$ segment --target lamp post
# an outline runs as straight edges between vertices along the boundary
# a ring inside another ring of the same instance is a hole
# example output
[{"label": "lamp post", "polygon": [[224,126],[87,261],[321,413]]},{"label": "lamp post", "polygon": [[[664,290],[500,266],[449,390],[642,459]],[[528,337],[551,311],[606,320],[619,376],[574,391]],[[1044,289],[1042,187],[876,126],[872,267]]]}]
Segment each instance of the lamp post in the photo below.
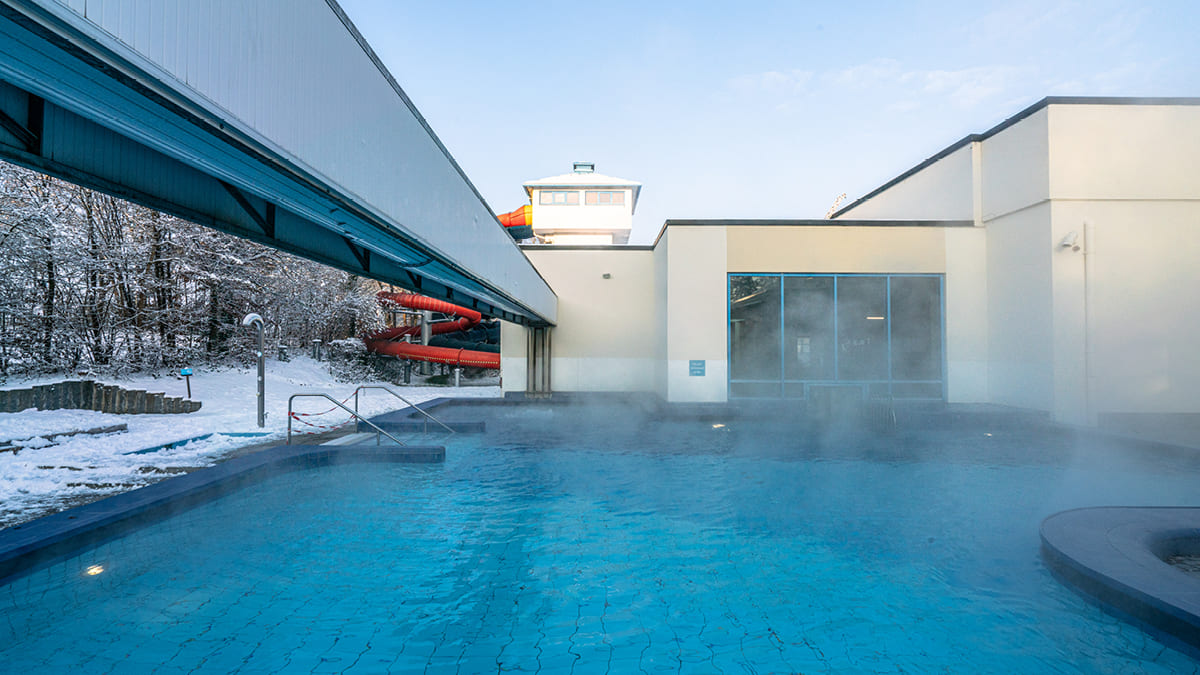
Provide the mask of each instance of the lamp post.
[{"label": "lamp post", "polygon": [[243,318],[241,325],[245,327],[254,326],[257,331],[257,424],[259,428],[265,427],[265,384],[264,321],[261,316],[255,313],[250,313]]},{"label": "lamp post", "polygon": [[[422,345],[429,345],[430,340],[432,333],[432,311],[424,310],[421,314],[420,332]],[[422,361],[420,364],[420,374],[428,376],[431,372],[429,361]]]}]

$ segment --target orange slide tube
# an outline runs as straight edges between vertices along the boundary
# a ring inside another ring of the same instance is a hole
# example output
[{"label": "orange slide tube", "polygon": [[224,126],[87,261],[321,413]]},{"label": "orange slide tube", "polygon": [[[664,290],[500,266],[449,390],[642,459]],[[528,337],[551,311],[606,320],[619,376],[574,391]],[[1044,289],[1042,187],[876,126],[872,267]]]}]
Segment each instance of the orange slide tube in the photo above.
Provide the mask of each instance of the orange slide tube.
[{"label": "orange slide tube", "polygon": [[[459,366],[500,369],[500,355],[495,353],[423,345],[392,341],[406,335],[420,335],[420,326],[387,329],[364,337],[364,343],[368,351],[415,360]],[[461,317],[457,320],[430,325],[431,334],[442,334],[469,329],[482,319],[482,315],[477,311],[455,305],[451,303],[411,293],[398,293],[380,292],[377,296],[382,303],[390,303],[413,309],[433,311]]]},{"label": "orange slide tube", "polygon": [[529,203],[509,213],[498,214],[497,219],[509,234],[516,240],[527,239],[534,236],[532,226],[533,222],[532,207]]},{"label": "orange slide tube", "polygon": [[532,209],[531,205],[527,204],[511,212],[497,215],[497,218],[502,225],[507,228],[513,227],[532,226]]}]

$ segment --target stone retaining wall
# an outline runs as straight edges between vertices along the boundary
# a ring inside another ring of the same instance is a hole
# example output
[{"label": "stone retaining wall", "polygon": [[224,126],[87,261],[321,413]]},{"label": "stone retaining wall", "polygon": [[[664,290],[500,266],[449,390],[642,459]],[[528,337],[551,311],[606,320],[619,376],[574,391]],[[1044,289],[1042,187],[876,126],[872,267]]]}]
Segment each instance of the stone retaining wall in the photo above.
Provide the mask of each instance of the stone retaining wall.
[{"label": "stone retaining wall", "polygon": [[18,412],[32,407],[42,410],[69,409],[84,409],[117,414],[166,414],[195,412],[201,408],[201,402],[166,396],[162,393],[147,392],[143,390],[128,390],[115,385],[107,385],[87,380],[34,386],[26,389],[0,390],[0,412]]}]

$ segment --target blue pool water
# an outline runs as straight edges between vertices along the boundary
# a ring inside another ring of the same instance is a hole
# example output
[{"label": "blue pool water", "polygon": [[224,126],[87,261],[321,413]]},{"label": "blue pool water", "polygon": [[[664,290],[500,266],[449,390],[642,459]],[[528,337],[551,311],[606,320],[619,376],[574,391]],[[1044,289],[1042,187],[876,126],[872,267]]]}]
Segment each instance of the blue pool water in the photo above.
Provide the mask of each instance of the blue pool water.
[{"label": "blue pool water", "polygon": [[1050,576],[1038,556],[1040,519],[1062,509],[1103,504],[1192,504],[1197,493],[1197,460],[1111,445],[1088,445],[1037,430],[971,428],[892,437],[821,437],[768,421],[661,421],[619,408],[585,414],[563,409],[495,412],[486,435],[449,440],[445,465],[344,465],[277,476],[0,587],[0,668],[6,672],[600,673],[987,672],[1175,673],[1200,671],[1198,662],[1094,607]]}]

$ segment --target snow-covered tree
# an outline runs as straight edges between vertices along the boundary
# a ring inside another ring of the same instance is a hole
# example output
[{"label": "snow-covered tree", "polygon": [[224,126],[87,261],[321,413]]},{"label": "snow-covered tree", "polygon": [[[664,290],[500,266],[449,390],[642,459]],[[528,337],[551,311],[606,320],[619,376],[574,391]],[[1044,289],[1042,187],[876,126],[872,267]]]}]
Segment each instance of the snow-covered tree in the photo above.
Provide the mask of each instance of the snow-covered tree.
[{"label": "snow-covered tree", "polygon": [[252,311],[266,317],[273,339],[299,347],[316,338],[326,341],[349,337],[378,326],[382,320],[375,299],[377,283],[11,165],[0,163],[0,375],[90,371],[118,373],[248,357],[253,335],[239,327],[241,317]]}]

